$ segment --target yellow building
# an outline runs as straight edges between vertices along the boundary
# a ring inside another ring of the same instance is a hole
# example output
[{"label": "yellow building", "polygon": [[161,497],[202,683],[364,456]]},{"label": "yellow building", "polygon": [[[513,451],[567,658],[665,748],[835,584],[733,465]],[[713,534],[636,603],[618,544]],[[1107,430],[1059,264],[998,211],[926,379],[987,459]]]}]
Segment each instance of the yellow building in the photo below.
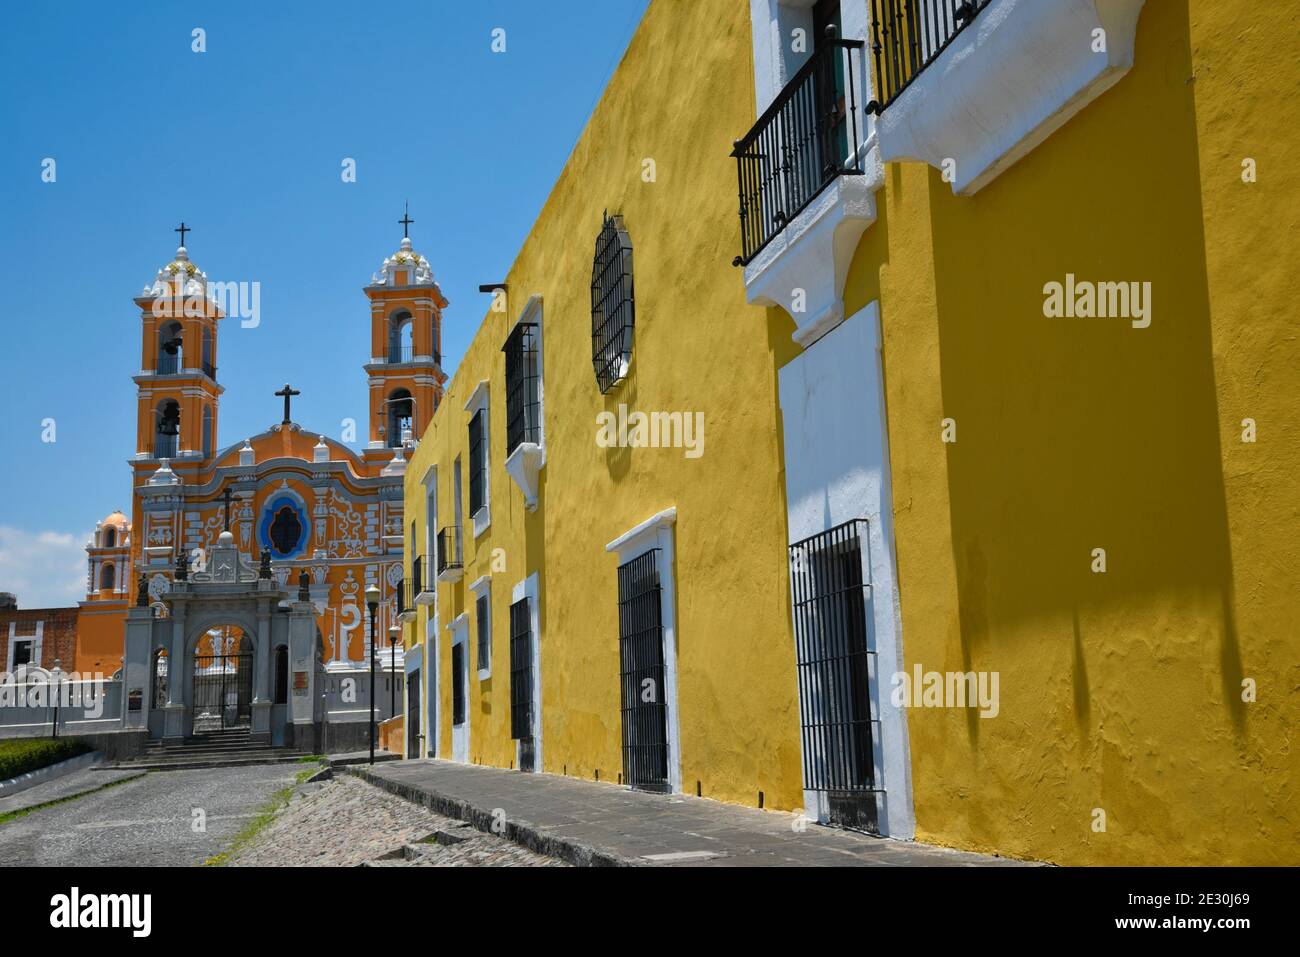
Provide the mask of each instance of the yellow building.
[{"label": "yellow building", "polygon": [[407,577],[427,582],[407,631],[407,669],[421,668],[423,753],[763,804],[894,836],[1069,864],[1296,864],[1300,833],[1294,734],[1297,612],[1286,585],[1300,561],[1297,539],[1296,348],[1288,314],[1298,160],[1288,146],[1300,115],[1297,31],[1269,5],[1154,0],[657,2],[650,8],[451,383],[406,473]]}]

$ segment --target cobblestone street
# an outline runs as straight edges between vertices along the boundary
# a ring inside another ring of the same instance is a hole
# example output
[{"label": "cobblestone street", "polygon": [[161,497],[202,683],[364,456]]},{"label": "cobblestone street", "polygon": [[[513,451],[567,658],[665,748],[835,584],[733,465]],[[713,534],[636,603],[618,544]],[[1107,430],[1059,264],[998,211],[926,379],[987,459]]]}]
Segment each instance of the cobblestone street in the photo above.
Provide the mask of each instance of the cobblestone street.
[{"label": "cobblestone street", "polygon": [[231,866],[356,866],[366,864],[381,866],[569,866],[560,861],[534,853],[504,839],[479,831],[382,790],[352,776],[343,774],[332,780],[298,786],[289,804],[232,859]]}]

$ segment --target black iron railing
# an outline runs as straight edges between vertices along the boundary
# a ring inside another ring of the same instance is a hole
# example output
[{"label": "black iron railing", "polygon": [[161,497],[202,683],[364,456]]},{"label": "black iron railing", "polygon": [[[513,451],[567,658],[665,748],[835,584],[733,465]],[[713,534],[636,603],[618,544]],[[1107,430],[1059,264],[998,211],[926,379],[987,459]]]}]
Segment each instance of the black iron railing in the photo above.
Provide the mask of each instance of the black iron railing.
[{"label": "black iron railing", "polygon": [[214,364],[210,363],[203,363],[200,370],[211,380],[216,381],[216,368]]},{"label": "black iron railing", "polygon": [[731,155],[737,159],[742,252],[733,262],[737,265],[747,264],[830,183],[840,176],[863,173],[858,151],[860,132],[856,85],[861,74],[864,41],[827,38],[812,54],[745,136],[736,142]]},{"label": "black iron railing", "polygon": [[169,354],[164,352],[160,354],[157,362],[156,369],[156,374],[178,374],[181,370],[181,357],[177,354]]},{"label": "black iron railing", "polygon": [[410,590],[411,582],[403,579],[398,581],[395,586],[396,596],[396,612],[398,616],[402,616],[405,612],[414,608],[413,595]]},{"label": "black iron railing", "polygon": [[439,575],[449,569],[462,568],[461,531],[459,526],[447,526],[439,531],[437,537],[437,570]]},{"label": "black iron railing", "polygon": [[418,555],[412,560],[412,565],[410,578],[413,588],[412,595],[418,594],[423,590],[425,581],[424,574],[424,557]]},{"label": "black iron railing", "polygon": [[505,354],[507,434],[507,457],[523,442],[540,443],[540,376],[538,350],[538,325],[534,323],[517,323],[502,349]]},{"label": "black iron railing", "polygon": [[879,113],[886,109],[927,66],[934,61],[961,31],[970,24],[990,0],[872,0],[873,41],[872,50],[875,72],[875,98],[868,106],[868,112]]},{"label": "black iron railing", "polygon": [[[411,345],[390,345],[384,360],[387,364],[411,363],[417,361],[417,355]],[[435,349],[432,355],[433,362],[437,364],[441,364],[441,354]]]},{"label": "black iron railing", "polygon": [[601,394],[607,393],[627,375],[633,343],[635,312],[632,245],[620,215],[605,215],[602,228],[596,243],[591,285],[592,335],[592,363]]}]

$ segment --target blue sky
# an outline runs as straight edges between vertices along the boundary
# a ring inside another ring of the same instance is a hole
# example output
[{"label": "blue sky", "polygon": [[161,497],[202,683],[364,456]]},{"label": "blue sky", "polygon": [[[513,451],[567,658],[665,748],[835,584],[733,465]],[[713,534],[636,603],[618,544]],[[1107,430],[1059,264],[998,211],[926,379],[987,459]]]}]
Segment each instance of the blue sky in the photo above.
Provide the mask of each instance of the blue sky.
[{"label": "blue sky", "polygon": [[[270,394],[288,380],[304,394],[294,402],[294,420],[336,436],[345,416],[365,422],[368,315],[361,288],[400,242],[403,202],[410,200],[413,245],[429,259],[450,306],[444,314],[444,366],[451,371],[490,303],[476,288],[504,276],[643,13],[648,1],[424,0],[405,4],[129,3],[70,2],[6,8],[0,39],[0,365],[0,590],[17,592],[21,608],[71,603],[84,594],[84,543],[96,521],[115,507],[129,510],[140,321],[132,299],[174,253],[180,219],[193,228],[186,241],[191,257],[212,280],[261,282],[261,325],[251,330],[223,322],[219,352],[222,447],[280,420],[281,403]],[[341,182],[345,157],[356,160],[357,183]],[[42,420],[56,420],[56,442],[42,443]],[[42,183],[42,161],[55,159],[57,181]],[[194,28],[206,30],[206,53],[192,52]],[[495,29],[505,30],[505,53],[491,50]]]}]

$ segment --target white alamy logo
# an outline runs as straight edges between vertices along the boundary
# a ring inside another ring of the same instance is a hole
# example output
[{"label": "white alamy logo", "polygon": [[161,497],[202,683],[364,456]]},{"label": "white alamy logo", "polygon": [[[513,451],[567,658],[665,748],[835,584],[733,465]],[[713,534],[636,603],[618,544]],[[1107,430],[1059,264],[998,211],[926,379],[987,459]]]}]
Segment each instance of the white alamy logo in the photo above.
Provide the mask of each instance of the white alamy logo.
[{"label": "white alamy logo", "polygon": [[92,928],[130,928],[136,938],[149,937],[151,930],[151,894],[81,894],[78,887],[73,886],[69,894],[56,894],[51,899],[50,926],[61,929]]},{"label": "white alamy logo", "polygon": [[152,312],[157,318],[188,317],[199,317],[207,315],[214,304],[226,317],[238,317],[242,328],[257,328],[260,324],[260,281],[208,281],[202,293],[195,292],[179,298],[161,294],[154,297]]},{"label": "white alamy logo", "polygon": [[1043,316],[1050,318],[1129,318],[1133,328],[1146,328],[1151,324],[1152,286],[1151,281],[1109,282],[1076,281],[1074,274],[1066,273],[1065,282],[1050,281],[1043,286],[1044,299]]},{"label": "white alamy logo", "polygon": [[912,674],[896,671],[891,680],[891,701],[896,708],[920,707],[935,708],[979,708],[981,718],[995,718],[1000,711],[999,694],[999,672],[923,672],[921,664],[915,664]]},{"label": "white alamy logo", "polygon": [[602,448],[682,448],[687,459],[699,458],[704,452],[704,412],[656,412],[628,411],[626,404],[619,404],[617,414],[607,410],[596,415],[596,444]]}]

